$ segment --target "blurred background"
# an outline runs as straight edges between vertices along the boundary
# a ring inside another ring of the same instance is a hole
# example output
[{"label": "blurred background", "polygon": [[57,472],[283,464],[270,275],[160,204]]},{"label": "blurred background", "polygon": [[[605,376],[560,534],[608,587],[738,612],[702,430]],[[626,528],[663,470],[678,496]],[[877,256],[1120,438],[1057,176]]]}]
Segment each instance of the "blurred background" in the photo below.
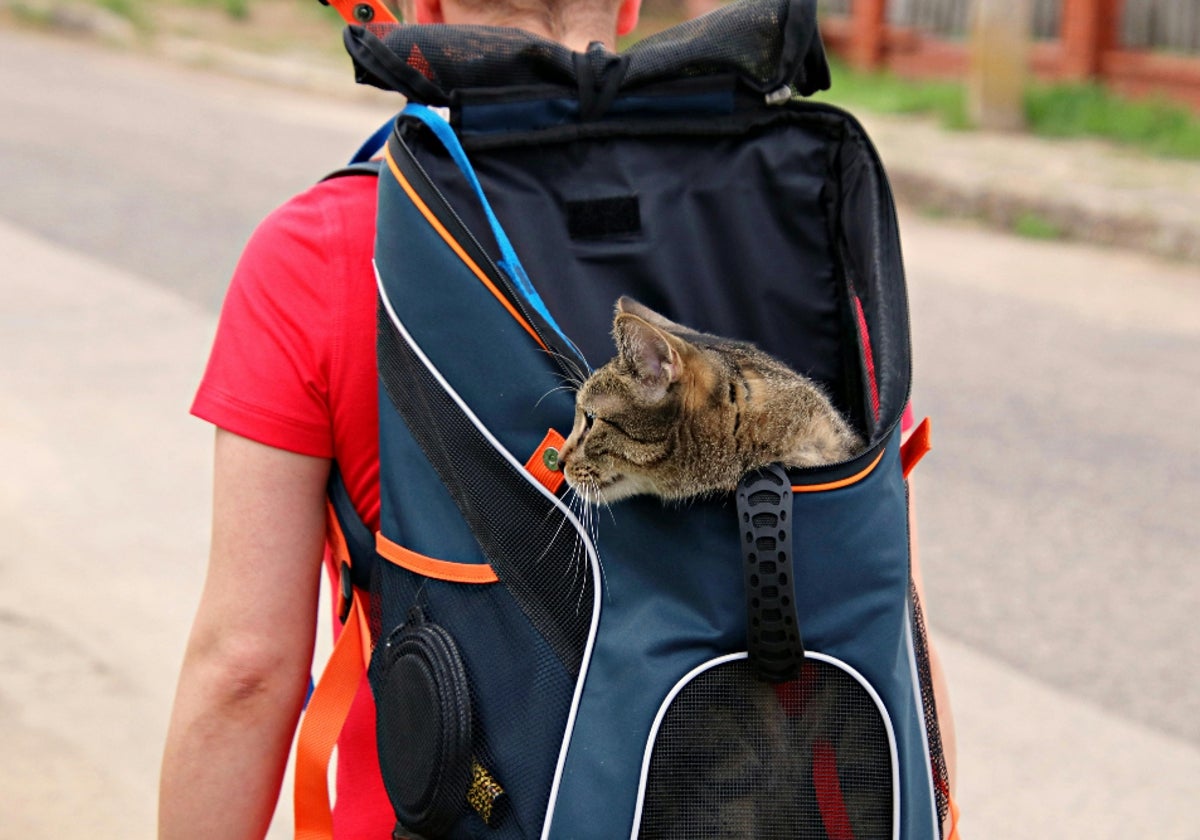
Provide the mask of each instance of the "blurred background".
[{"label": "blurred background", "polygon": [[[834,67],[833,88],[819,97],[854,112],[876,143],[898,199],[914,332],[916,414],[932,417],[934,449],[915,474],[927,616],[949,672],[958,736],[963,838],[1200,838],[1200,574],[1200,442],[1200,0],[821,0],[822,33]],[[0,839],[153,837],[157,769],[177,668],[202,580],[208,542],[210,429],[187,415],[230,272],[249,233],[266,212],[342,163],[401,104],[396,97],[354,86],[334,11],[310,0],[0,0],[0,530]],[[646,0],[640,37],[715,4]],[[288,837],[287,795],[272,837]]]}]

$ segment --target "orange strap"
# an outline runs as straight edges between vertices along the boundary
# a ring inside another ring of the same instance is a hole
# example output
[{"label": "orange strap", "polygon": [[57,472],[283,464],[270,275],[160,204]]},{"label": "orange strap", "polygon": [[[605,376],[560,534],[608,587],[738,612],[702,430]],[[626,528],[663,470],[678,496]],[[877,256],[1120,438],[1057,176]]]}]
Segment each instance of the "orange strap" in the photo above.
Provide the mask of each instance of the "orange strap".
[{"label": "orange strap", "polygon": [[487,563],[469,563],[441,560],[423,555],[405,548],[390,540],[381,533],[376,532],[376,552],[382,558],[398,566],[425,577],[465,584],[491,584],[499,580],[491,565]]},{"label": "orange strap", "polygon": [[960,840],[960,836],[958,828],[959,820],[959,810],[953,798],[948,798],[950,827],[946,840]]},{"label": "orange strap", "polygon": [[[371,639],[362,592],[354,589],[349,611],[325,668],[311,695],[301,724],[297,742],[293,802],[296,840],[332,840],[332,812],[328,788],[328,770],[332,753],[362,681],[370,654]],[[346,543],[330,505],[328,516],[328,540],[335,564],[339,568],[351,562]]]},{"label": "orange strap", "polygon": [[295,837],[299,840],[329,840],[333,837],[331,806],[328,789],[328,769],[332,753],[359,687],[365,670],[364,643],[370,645],[361,594],[356,591],[347,621],[336,643],[320,679],[314,689],[302,722],[297,743],[294,796]]},{"label": "orange strap", "polygon": [[363,25],[369,23],[396,23],[397,19],[381,0],[324,0],[326,4],[335,8],[344,20],[350,25]]}]

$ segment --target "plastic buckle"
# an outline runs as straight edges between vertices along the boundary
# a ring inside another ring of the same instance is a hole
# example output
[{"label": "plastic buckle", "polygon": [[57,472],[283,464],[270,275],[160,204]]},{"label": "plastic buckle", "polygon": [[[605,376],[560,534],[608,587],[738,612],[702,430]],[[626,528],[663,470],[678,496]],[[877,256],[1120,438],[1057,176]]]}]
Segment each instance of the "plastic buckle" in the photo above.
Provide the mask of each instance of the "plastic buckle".
[{"label": "plastic buckle", "polygon": [[338,614],[340,623],[344,624],[348,618],[353,604],[354,596],[354,589],[352,580],[351,567],[348,562],[343,561],[340,565],[339,572],[339,605]]}]

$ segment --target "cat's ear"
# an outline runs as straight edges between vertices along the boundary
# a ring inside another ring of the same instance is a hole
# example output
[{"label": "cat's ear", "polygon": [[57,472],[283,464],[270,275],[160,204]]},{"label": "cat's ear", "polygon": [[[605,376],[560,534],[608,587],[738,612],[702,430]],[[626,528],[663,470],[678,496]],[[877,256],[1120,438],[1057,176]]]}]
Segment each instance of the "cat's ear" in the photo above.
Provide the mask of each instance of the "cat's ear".
[{"label": "cat's ear", "polygon": [[627,296],[623,296],[618,299],[616,306],[617,314],[629,314],[637,316],[648,323],[666,331],[676,333],[695,333],[696,331],[688,327],[675,323],[659,313]]},{"label": "cat's ear", "polygon": [[680,378],[682,370],[682,358],[674,345],[679,340],[649,322],[634,314],[620,313],[614,321],[614,334],[619,356],[632,370],[639,383],[647,389],[647,396],[654,400],[661,399],[671,384]]}]

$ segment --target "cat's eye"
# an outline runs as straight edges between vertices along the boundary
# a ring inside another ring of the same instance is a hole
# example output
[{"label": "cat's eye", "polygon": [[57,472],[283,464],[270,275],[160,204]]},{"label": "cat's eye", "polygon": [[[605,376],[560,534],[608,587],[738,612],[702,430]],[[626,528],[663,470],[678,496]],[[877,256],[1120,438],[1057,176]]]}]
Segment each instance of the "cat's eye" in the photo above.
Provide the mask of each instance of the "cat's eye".
[{"label": "cat's eye", "polygon": [[584,412],[585,424],[585,429],[590,429],[593,425],[596,419],[596,416],[594,412]]}]

